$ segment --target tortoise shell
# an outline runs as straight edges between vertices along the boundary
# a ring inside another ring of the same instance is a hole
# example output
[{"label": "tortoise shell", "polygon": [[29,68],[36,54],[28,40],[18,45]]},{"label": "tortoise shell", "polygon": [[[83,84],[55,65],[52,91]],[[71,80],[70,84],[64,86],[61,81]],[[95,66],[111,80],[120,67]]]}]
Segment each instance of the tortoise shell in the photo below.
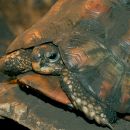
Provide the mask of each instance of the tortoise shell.
[{"label": "tortoise shell", "polygon": [[[25,89],[25,88],[29,89],[33,89],[33,90],[38,92],[38,94],[40,94],[50,98],[51,99],[63,104],[70,106],[71,106],[71,102],[70,101],[66,95],[62,90],[60,86],[59,79],[58,77],[54,76],[50,76],[40,75],[36,73],[32,72],[26,72],[28,73],[21,74],[17,76],[17,80],[15,81],[21,88]],[[14,81],[12,79],[11,84],[13,83],[14,85]],[[56,82],[55,83],[55,84],[52,83]]]},{"label": "tortoise shell", "polygon": [[112,2],[108,2],[105,0],[95,0],[97,1],[89,0],[84,0],[80,1],[76,0],[77,1],[69,0],[61,0],[63,1],[58,1],[51,9],[39,22],[35,24],[30,28],[16,38],[7,49],[7,53],[23,48],[27,48],[36,46],[42,44],[42,43],[51,42],[53,41],[54,44],[62,44],[61,46],[63,45],[62,42],[65,38],[63,40],[64,35],[66,35],[66,32],[69,33],[73,30],[73,28],[83,20],[87,20],[96,19],[103,14],[108,11],[111,7]]},{"label": "tortoise shell", "polygon": [[[28,48],[36,46],[48,42],[52,42],[57,45],[60,49],[61,54],[64,62],[68,69],[74,72],[76,76],[81,82],[85,88],[91,90],[94,94],[98,95],[101,99],[111,104],[116,111],[123,112],[130,112],[129,105],[129,56],[129,37],[130,33],[129,24],[129,17],[127,8],[125,3],[119,1],[95,0],[72,1],[68,0],[64,0],[56,3],[48,13],[37,23],[27,30],[22,34],[16,38],[8,48],[7,53],[23,48]],[[84,86],[88,86],[89,83],[89,88]]]},{"label": "tortoise shell", "polygon": [[29,48],[37,46],[42,44],[51,42],[58,46],[61,55],[64,63],[68,70],[73,73],[73,78],[79,81],[82,86],[82,90],[89,92],[96,97],[109,106],[115,111],[121,113],[130,113],[130,86],[129,88],[130,81],[129,66],[130,62],[129,59],[130,27],[130,23],[129,6],[127,1],[123,1],[117,0],[118,1],[106,0],[86,0],[78,1],[80,0],[73,1],[67,0],[63,0],[57,2],[49,12],[41,20],[15,39],[12,43],[7,50],[7,53],[10,53],[16,50]]}]

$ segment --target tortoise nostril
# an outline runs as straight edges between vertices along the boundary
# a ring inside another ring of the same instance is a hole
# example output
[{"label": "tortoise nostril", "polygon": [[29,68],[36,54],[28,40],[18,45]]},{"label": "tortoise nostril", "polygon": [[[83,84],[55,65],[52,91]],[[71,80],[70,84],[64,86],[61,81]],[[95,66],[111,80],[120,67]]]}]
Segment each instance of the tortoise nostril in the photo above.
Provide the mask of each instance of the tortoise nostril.
[{"label": "tortoise nostril", "polygon": [[39,62],[41,58],[41,55],[39,54],[37,55],[32,55],[32,61],[35,62]]},{"label": "tortoise nostril", "polygon": [[32,53],[32,60],[35,62],[39,62],[43,59],[45,58],[44,55],[45,52],[43,52],[45,51],[39,48],[35,48]]},{"label": "tortoise nostril", "polygon": [[46,66],[45,65],[45,60],[43,59],[41,59],[40,63],[40,67]]}]

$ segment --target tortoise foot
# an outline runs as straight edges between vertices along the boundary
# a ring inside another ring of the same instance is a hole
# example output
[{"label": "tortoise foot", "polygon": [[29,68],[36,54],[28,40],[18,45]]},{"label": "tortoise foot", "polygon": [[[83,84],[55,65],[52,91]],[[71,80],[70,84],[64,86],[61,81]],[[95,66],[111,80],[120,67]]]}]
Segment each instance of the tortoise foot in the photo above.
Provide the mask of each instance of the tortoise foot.
[{"label": "tortoise foot", "polygon": [[112,111],[112,109],[104,104],[93,95],[92,92],[89,92],[84,89],[84,87],[81,87],[80,81],[79,83],[78,80],[73,80],[76,79],[74,74],[70,72],[66,69],[63,72],[63,74],[62,79],[63,77],[62,85],[64,90],[67,94],[69,98],[73,104],[75,108],[83,112],[87,118],[91,120],[95,120],[98,124],[106,126],[112,129],[113,129],[112,125],[110,124],[117,120],[117,117],[116,112]]}]

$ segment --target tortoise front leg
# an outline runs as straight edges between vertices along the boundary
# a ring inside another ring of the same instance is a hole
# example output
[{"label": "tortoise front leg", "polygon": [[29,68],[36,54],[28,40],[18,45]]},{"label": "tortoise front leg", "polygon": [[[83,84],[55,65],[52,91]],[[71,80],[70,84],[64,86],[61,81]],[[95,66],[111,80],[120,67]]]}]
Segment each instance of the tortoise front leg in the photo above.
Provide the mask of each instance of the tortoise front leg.
[{"label": "tortoise front leg", "polygon": [[125,120],[130,121],[130,115],[128,115],[124,117]]},{"label": "tortoise front leg", "polygon": [[31,54],[32,50],[30,49],[25,49],[27,50],[21,49],[19,50],[18,50],[3,56],[3,57],[0,58],[0,71],[8,75],[12,76],[27,72],[27,71],[31,71],[32,70],[31,59]]},{"label": "tortoise front leg", "polygon": [[63,89],[68,96],[71,101],[75,107],[77,109],[83,112],[86,116],[88,118],[91,120],[95,120],[98,124],[105,125],[112,129],[113,129],[112,125],[110,124],[113,123],[115,121],[116,117],[116,112],[112,111],[112,109],[104,104],[100,101],[92,94],[86,90],[85,90],[83,86],[81,88],[81,85],[77,78],[76,80],[75,77],[75,75],[73,73],[66,69],[64,69],[62,75],[62,85]]}]

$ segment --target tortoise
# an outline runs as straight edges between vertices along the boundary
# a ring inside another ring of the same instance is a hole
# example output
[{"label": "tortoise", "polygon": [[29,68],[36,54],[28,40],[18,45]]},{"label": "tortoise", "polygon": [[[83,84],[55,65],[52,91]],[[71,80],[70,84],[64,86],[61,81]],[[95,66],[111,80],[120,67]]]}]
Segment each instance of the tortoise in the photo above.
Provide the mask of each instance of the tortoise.
[{"label": "tortoise", "polygon": [[129,41],[130,30],[129,1],[111,0],[84,0],[80,1],[76,0],[62,0],[57,2],[47,14],[37,23],[16,38],[8,48],[7,51],[7,55],[1,58],[1,71],[10,75],[18,75],[30,71],[34,71],[43,75],[55,75],[60,77],[60,83],[62,88],[75,108],[81,111],[91,120],[95,120],[98,124],[105,125],[111,128],[113,128],[111,124],[115,122],[118,118],[117,113],[123,113],[127,114],[130,113],[130,89],[129,85],[130,81],[129,68]]}]

